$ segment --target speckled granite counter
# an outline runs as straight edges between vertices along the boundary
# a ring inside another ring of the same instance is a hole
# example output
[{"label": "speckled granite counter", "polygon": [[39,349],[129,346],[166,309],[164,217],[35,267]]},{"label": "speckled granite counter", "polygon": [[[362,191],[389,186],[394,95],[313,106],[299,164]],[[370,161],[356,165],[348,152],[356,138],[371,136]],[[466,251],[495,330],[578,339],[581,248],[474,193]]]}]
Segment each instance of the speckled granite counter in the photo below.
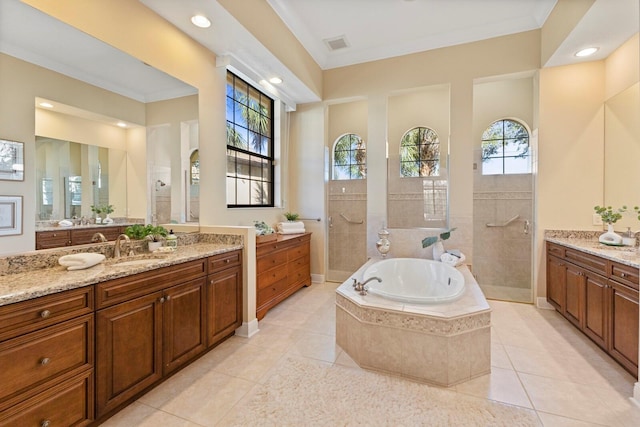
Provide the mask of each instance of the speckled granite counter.
[{"label": "speckled granite counter", "polygon": [[554,243],[575,249],[611,260],[633,267],[640,268],[640,254],[637,247],[629,247],[625,246],[617,247],[608,246],[599,242],[597,237],[603,232],[581,231],[567,231],[547,230],[545,233],[545,240]]},{"label": "speckled granite counter", "polygon": [[[134,265],[118,265],[117,261],[127,261],[122,258],[118,259],[108,258],[102,263],[84,270],[68,271],[64,267],[57,265],[51,265],[45,268],[36,268],[14,274],[0,275],[0,306],[63,291],[77,288],[158,268],[207,257],[243,248],[242,243],[227,239],[229,241],[213,242],[202,241],[189,245],[179,246],[176,251],[159,254],[139,254],[129,259],[154,258],[150,264]],[[54,257],[52,252],[49,257]],[[21,257],[26,258],[28,254]]]}]

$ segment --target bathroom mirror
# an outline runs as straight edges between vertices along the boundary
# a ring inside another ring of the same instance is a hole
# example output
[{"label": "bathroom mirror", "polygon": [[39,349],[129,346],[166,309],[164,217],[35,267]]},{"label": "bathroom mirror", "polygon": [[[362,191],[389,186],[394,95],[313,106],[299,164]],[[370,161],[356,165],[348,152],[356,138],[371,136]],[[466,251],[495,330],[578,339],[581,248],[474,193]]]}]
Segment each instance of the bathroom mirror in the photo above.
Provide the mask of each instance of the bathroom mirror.
[{"label": "bathroom mirror", "polygon": [[92,217],[91,205],[111,205],[115,208],[114,216],[124,216],[127,210],[126,201],[126,191],[118,190],[126,186],[126,151],[43,137],[36,137],[36,220],[55,220],[86,217]]},{"label": "bathroom mirror", "polygon": [[[604,171],[604,204],[616,208],[626,205],[633,212],[633,206],[640,206],[640,119],[640,83],[637,83],[609,99],[604,105],[605,129]],[[627,227],[631,227],[634,231],[640,228],[635,214],[631,213],[626,215],[616,225],[616,229],[623,231]]]}]

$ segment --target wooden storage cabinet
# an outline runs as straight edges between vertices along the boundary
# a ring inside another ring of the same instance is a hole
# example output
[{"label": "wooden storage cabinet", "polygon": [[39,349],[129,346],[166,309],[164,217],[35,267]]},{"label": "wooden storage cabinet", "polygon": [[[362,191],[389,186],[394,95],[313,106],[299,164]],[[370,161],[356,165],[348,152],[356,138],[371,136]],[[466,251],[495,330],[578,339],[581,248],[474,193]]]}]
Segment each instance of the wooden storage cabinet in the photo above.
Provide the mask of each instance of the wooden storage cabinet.
[{"label": "wooden storage cabinet", "polygon": [[54,248],[67,246],[87,244],[92,243],[91,239],[95,233],[102,233],[108,241],[115,241],[118,235],[122,234],[127,227],[125,226],[97,226],[93,227],[82,227],[63,229],[52,231],[36,231],[36,250]]},{"label": "wooden storage cabinet", "polygon": [[46,231],[36,232],[36,250],[47,249],[67,246],[71,246],[71,235],[69,230],[61,230],[59,231]]},{"label": "wooden storage cabinet", "polygon": [[235,251],[230,253],[210,258],[209,265],[209,274],[207,278],[207,345],[211,347],[217,344],[222,340],[232,334],[236,329],[242,325],[242,303],[243,299],[242,286],[242,251]]},{"label": "wooden storage cabinet", "polygon": [[94,323],[92,286],[0,307],[0,362],[3,385],[0,389],[0,426],[36,425],[48,420],[53,425],[87,425],[94,419],[93,389],[94,359]]},{"label": "wooden storage cabinet", "polygon": [[311,233],[306,233],[299,235],[279,235],[277,240],[263,243],[258,243],[256,248],[257,282],[257,320],[263,319],[267,311],[302,287],[311,285],[310,262],[310,241]]},{"label": "wooden storage cabinet", "polygon": [[638,269],[623,264],[549,242],[547,242],[547,301],[572,323],[634,375],[638,373],[638,341],[639,305],[638,301],[639,277]]}]

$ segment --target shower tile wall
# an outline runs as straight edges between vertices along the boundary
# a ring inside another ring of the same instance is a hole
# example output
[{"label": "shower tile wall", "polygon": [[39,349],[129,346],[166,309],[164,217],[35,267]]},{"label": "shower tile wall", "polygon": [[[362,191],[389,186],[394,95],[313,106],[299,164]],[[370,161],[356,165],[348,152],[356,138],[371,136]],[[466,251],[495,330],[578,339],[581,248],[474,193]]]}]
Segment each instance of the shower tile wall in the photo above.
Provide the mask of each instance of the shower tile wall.
[{"label": "shower tile wall", "polygon": [[[366,180],[351,180],[349,181],[330,181],[329,188],[329,213],[332,225],[329,229],[329,245],[328,249],[329,275],[330,280],[344,280],[366,262],[367,201],[366,186]],[[341,213],[346,217],[354,221],[363,221],[362,225],[349,223],[340,215]]]},{"label": "shower tile wall", "polygon": [[[487,297],[527,302],[531,302],[531,263],[532,251],[531,238],[533,230],[530,224],[528,234],[524,232],[526,219],[531,223],[533,210],[532,191],[532,175],[507,175],[505,176],[486,176],[476,177],[474,192],[474,256],[473,269],[474,275]],[[517,215],[520,217],[505,227],[488,227],[487,224],[502,224]]]}]

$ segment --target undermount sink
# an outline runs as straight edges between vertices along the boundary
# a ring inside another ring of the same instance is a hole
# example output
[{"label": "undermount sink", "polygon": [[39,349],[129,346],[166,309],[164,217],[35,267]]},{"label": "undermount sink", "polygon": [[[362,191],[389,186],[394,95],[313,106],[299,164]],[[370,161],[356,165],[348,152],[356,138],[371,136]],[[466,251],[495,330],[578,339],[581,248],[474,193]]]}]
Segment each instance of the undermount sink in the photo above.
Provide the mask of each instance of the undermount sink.
[{"label": "undermount sink", "polygon": [[157,263],[167,258],[163,257],[155,257],[133,258],[121,257],[123,258],[118,258],[114,260],[109,264],[119,267],[124,266],[143,266],[152,264]]}]

